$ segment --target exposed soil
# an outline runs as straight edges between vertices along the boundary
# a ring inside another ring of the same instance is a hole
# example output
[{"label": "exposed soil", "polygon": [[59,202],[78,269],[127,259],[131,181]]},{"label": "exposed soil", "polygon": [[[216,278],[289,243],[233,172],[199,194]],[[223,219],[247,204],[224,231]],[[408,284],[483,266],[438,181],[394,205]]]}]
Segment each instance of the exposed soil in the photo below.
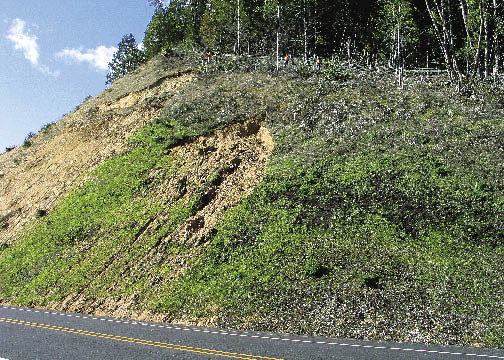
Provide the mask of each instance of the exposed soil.
[{"label": "exposed soil", "polygon": [[15,241],[17,234],[39,215],[50,212],[59,201],[63,195],[83,181],[86,174],[123,149],[131,135],[154,118],[160,112],[170,95],[195,78],[194,74],[188,72],[174,77],[165,77],[139,91],[135,91],[115,99],[110,95],[120,93],[121,89],[110,88],[95,98],[85,102],[76,110],[51,127],[30,139],[31,146],[27,147],[21,146],[0,156],[0,218],[2,225],[0,229],[0,244]]},{"label": "exposed soil", "polygon": [[[213,231],[226,210],[250,194],[261,181],[274,145],[269,132],[262,123],[254,120],[248,120],[243,123],[235,124],[205,136],[199,136],[184,144],[174,147],[171,151],[179,167],[179,171],[159,184],[155,190],[156,199],[171,203],[182,200],[187,202],[199,193],[201,201],[195,209],[195,213],[164,238],[143,257],[120,271],[128,278],[148,277],[150,282],[158,288],[166,287],[172,281],[182,275],[187,268],[188,259],[197,254]],[[163,315],[142,311],[138,312],[139,305],[134,296],[125,298],[114,296],[114,287],[120,284],[112,284],[108,290],[110,298],[92,298],[92,283],[79,293],[70,295],[60,303],[53,303],[49,307],[60,310],[118,317],[130,317],[142,320],[163,320]],[[160,213],[142,228],[136,241],[142,241],[141,237],[149,231],[163,225],[167,220],[168,214]],[[181,256],[171,256],[166,254],[166,245],[174,241],[190,245],[191,251]],[[159,274],[151,271],[161,264],[169,264],[175,271],[167,277],[159,278]],[[128,254],[117,254],[100,275],[105,275]]]}]

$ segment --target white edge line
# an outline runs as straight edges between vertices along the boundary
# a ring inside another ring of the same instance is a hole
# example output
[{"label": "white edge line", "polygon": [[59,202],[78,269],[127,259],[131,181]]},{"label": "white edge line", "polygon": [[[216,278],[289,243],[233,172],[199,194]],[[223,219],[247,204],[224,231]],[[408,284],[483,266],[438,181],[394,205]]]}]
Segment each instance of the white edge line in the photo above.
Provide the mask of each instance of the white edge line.
[{"label": "white edge line", "polygon": [[[264,339],[288,341],[292,342],[334,345],[356,347],[376,349],[382,349],[408,351],[431,353],[465,356],[482,357],[489,358],[504,359],[504,357],[502,356],[483,354],[441,351],[422,349],[417,349],[394,347],[376,346],[356,344],[337,343],[321,341],[315,341],[295,339],[279,338],[265,336],[241,334],[194,329],[158,325],[152,324],[151,327],[163,328],[199,332],[208,333],[231,336],[235,336]],[[44,314],[48,314],[87,319],[90,317],[79,315],[69,314],[47,311],[43,311]],[[27,309],[10,307],[8,306],[2,306],[3,309],[9,309],[18,311],[22,311],[39,313],[42,311]],[[132,322],[116,320],[114,322],[134,325],[138,325],[138,324],[146,326],[146,323],[140,323],[133,321]],[[113,320],[109,320],[102,318],[91,317],[94,320],[99,320],[112,322]],[[9,360],[4,358],[0,358],[0,360]]]}]

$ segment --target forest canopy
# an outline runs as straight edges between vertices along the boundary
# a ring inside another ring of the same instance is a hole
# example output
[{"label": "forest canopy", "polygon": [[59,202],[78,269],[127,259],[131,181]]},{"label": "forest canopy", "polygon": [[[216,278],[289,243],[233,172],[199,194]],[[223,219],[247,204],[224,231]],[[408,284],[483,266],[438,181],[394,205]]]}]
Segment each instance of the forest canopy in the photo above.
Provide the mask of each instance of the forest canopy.
[{"label": "forest canopy", "polygon": [[[175,50],[206,51],[239,55],[265,55],[280,56],[288,54],[307,60],[317,57],[347,59],[371,66],[384,65],[395,68],[435,68],[447,70],[452,80],[487,78],[497,76],[502,69],[502,54],[504,50],[504,3],[499,0],[172,0],[168,2],[160,0],[148,0],[154,9],[153,17],[145,32],[143,56],[135,56],[136,63],[144,62],[158,53],[169,53]],[[109,74],[121,74],[111,62]]]}]

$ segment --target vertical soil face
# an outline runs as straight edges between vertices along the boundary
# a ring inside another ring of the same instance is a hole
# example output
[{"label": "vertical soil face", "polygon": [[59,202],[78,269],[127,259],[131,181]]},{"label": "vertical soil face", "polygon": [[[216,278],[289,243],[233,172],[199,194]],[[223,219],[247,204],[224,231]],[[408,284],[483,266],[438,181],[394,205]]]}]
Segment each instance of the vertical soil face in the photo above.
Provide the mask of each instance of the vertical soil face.
[{"label": "vertical soil face", "polygon": [[0,244],[15,241],[17,234],[38,216],[48,212],[58,203],[62,195],[84,180],[83,176],[123,149],[129,137],[159,114],[170,94],[194,79],[195,75],[190,72],[178,76],[163,78],[154,84],[139,91],[132,92],[117,99],[107,99],[114,92],[113,88],[84,103],[76,110],[46,130],[41,132],[30,139],[31,146],[20,146],[13,150],[0,156]]}]

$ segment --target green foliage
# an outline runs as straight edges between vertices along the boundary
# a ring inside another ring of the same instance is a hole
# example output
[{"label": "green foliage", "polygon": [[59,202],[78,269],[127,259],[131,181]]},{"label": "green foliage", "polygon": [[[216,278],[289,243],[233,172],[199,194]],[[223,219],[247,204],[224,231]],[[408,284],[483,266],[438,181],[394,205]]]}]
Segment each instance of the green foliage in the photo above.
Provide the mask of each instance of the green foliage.
[{"label": "green foliage", "polygon": [[[270,331],[276,328],[267,319],[273,319],[291,331],[339,336],[378,336],[383,339],[407,339],[406,333],[420,328],[441,342],[468,343],[477,341],[502,347],[504,332],[496,330],[475,335],[473,319],[487,324],[486,329],[502,329],[504,324],[495,315],[504,310],[495,300],[504,279],[500,271],[504,246],[502,185],[497,164],[503,155],[490,142],[504,130],[497,119],[485,125],[486,114],[468,113],[463,100],[447,99],[443,92],[419,85],[406,94],[384,85],[385,81],[373,78],[366,82],[350,82],[343,88],[309,85],[294,81],[281,88],[280,113],[269,116],[269,127],[274,131],[276,151],[263,182],[247,200],[227,213],[205,253],[193,259],[191,269],[165,289],[153,291],[153,309],[174,318],[184,315],[217,319],[216,326],[238,327],[245,323],[250,328]],[[316,115],[319,108],[326,114],[346,112],[346,117],[329,119]],[[403,315],[405,305],[416,319],[405,324]],[[482,135],[486,145],[471,149]],[[432,324],[432,316],[445,319],[441,325]],[[462,141],[459,127],[470,126]],[[483,158],[486,169],[484,178],[478,164]],[[461,153],[439,151],[457,146]],[[296,123],[286,114],[298,113]],[[337,131],[330,124],[337,121]],[[487,310],[474,313],[475,308]]]},{"label": "green foliage", "polygon": [[[410,78],[407,90],[399,90],[386,72],[358,72],[335,62],[332,76],[344,81],[325,81],[320,77],[298,78],[289,74],[273,77],[259,72],[245,72],[200,74],[199,79],[179,89],[154,121],[133,135],[127,151],[107,161],[92,173],[89,181],[76,190],[29,230],[14,246],[0,250],[0,300],[14,304],[43,306],[80,292],[91,303],[109,299],[127,301],[133,312],[159,312],[167,319],[211,319],[216,326],[346,337],[368,337],[399,341],[421,340],[442,343],[502,346],[504,339],[503,306],[500,292],[504,285],[504,254],[503,113],[499,95],[488,88],[489,96],[464,98],[438,80],[420,83]],[[156,197],[156,188],[185,171],[171,152],[172,146],[246,119],[264,120],[276,143],[264,179],[251,195],[226,213],[203,246],[176,243],[169,236],[205,204],[207,190],[218,185],[230,168],[222,167],[195,185],[194,194],[172,201]]]},{"label": "green foliage", "polygon": [[49,132],[49,130],[55,126],[55,123],[53,122],[49,123],[48,123],[43,126],[40,131],[41,133],[45,133]]},{"label": "green foliage", "polygon": [[47,215],[47,211],[43,209],[37,209],[35,216],[38,219],[46,216]]},{"label": "green foliage", "polygon": [[26,137],[23,143],[23,148],[29,148],[32,144],[31,140],[30,140],[35,134],[32,132],[30,132]]},{"label": "green foliage", "polygon": [[171,1],[167,7],[163,6],[158,6],[147,28],[143,42],[145,49],[145,57],[150,58],[162,52],[165,54],[169,54],[175,46],[179,44],[183,40],[185,32],[184,16],[184,7],[182,1]]},{"label": "green foliage", "polygon": [[108,65],[109,70],[106,76],[107,79],[106,84],[110,84],[115,80],[125,75],[136,68],[146,60],[144,52],[138,48],[134,37],[131,33],[127,35],[124,35],[121,41],[118,45],[118,50],[115,52],[111,61]]},{"label": "green foliage", "polygon": [[335,81],[343,81],[348,80],[349,76],[350,76],[347,70],[342,67],[340,60],[335,57],[332,58],[323,62],[322,71],[323,75],[326,80]]},{"label": "green foliage", "polygon": [[[209,50],[224,53],[270,56],[276,54],[277,40],[280,53],[288,53],[307,59],[316,55],[328,58],[335,56],[348,61],[364,63],[368,66],[431,67],[447,69],[452,76],[455,72],[461,82],[466,76],[472,81],[475,75],[497,78],[498,71],[503,68],[498,54],[503,51],[504,24],[503,20],[504,10],[496,2],[466,1],[462,2],[450,1],[375,0],[363,2],[347,0],[262,0],[195,0],[189,1],[175,0],[166,5],[161,1],[148,1],[156,10],[146,31],[144,42],[148,59],[159,53],[169,54],[175,50],[185,49],[191,52]],[[274,64],[277,59],[270,59]]]},{"label": "green foliage", "polygon": [[[106,263],[124,249],[125,245],[135,240],[140,230],[153,215],[163,211],[163,204],[148,200],[149,192],[153,184],[148,171],[158,166],[163,166],[163,174],[170,173],[173,165],[164,144],[158,144],[153,140],[145,139],[145,148],[136,148],[116,158],[111,159],[93,173],[93,180],[85,184],[64,200],[60,206],[42,219],[41,223],[28,233],[19,245],[8,250],[0,260],[1,275],[0,298],[4,299],[15,297],[20,304],[45,304],[49,301],[61,299],[76,289],[89,286],[93,289],[100,284],[91,285],[93,278],[99,275]],[[182,211],[183,206],[175,206],[172,228],[189,216],[187,211]],[[137,256],[139,251],[148,251],[150,247],[139,243],[140,249],[132,248],[126,250],[134,252],[129,261]],[[156,238],[154,234],[144,241],[152,241]],[[20,289],[19,284],[27,285]],[[186,213],[185,218],[178,215]],[[91,249],[86,252],[80,249]]]}]

